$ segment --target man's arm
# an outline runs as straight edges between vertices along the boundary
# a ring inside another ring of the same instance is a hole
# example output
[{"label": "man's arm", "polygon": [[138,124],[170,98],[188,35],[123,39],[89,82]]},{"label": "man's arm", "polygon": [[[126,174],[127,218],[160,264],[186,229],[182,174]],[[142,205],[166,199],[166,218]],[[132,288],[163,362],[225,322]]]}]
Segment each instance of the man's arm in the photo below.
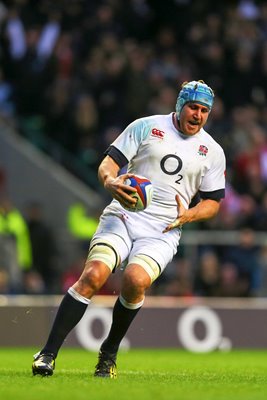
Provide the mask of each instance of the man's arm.
[{"label": "man's arm", "polygon": [[172,223],[167,226],[163,232],[167,232],[177,227],[179,227],[186,223],[188,223],[207,220],[216,216],[219,210],[220,206],[220,202],[210,199],[204,199],[200,201],[197,205],[189,209],[185,208],[180,200],[179,196],[177,194],[176,198],[178,215],[176,220]]},{"label": "man's arm", "polygon": [[124,184],[126,179],[133,176],[133,174],[128,174],[128,173],[117,176],[120,170],[120,167],[114,159],[108,155],[107,155],[101,163],[98,170],[98,177],[100,181],[103,185],[106,190],[109,191],[113,198],[114,198],[120,202],[122,206],[129,208],[134,206],[136,202],[136,198],[131,197],[128,192],[136,192],[136,190],[130,186]]},{"label": "man's arm", "polygon": [[219,210],[220,206],[220,202],[210,199],[204,199],[206,200],[201,200],[197,205],[188,210],[185,210],[184,213],[179,212],[179,220],[180,218],[182,224],[190,222],[194,222],[203,221],[212,218],[216,216]]},{"label": "man's arm", "polygon": [[118,164],[109,156],[106,156],[101,163],[98,170],[98,176],[99,180],[103,185],[105,189],[106,187],[110,181],[112,181],[117,178],[120,168]]}]

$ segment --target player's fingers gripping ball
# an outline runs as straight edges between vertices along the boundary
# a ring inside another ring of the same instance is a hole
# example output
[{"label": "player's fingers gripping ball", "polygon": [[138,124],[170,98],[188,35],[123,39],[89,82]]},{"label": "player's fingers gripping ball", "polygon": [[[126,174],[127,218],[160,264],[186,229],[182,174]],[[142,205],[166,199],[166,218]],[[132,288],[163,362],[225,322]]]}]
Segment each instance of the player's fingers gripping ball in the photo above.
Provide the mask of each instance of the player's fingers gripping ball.
[{"label": "player's fingers gripping ball", "polygon": [[129,178],[125,180],[125,184],[132,187],[136,189],[136,192],[130,192],[129,195],[137,199],[136,204],[132,207],[128,207],[124,206],[125,209],[129,211],[136,212],[141,211],[143,210],[149,206],[152,200],[153,194],[153,186],[150,180],[144,177],[138,175],[134,175],[134,176]]}]

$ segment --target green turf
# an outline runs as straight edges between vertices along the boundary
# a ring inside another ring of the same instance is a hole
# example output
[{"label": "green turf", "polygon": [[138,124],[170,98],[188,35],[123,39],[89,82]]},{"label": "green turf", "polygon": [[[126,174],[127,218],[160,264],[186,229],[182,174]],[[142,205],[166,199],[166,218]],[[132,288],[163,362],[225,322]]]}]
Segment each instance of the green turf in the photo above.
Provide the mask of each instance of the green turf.
[{"label": "green turf", "polygon": [[113,399],[120,400],[173,400],[194,400],[258,400],[267,398],[267,351],[233,351],[226,353],[217,352],[206,354],[194,354],[177,350],[132,350],[128,352],[121,352],[118,358],[118,380],[95,378],[92,375],[96,362],[97,354],[80,349],[62,349],[57,361],[56,371],[51,378],[32,377],[31,368],[32,355],[37,349],[0,349],[0,400],[54,400],[109,400]]}]

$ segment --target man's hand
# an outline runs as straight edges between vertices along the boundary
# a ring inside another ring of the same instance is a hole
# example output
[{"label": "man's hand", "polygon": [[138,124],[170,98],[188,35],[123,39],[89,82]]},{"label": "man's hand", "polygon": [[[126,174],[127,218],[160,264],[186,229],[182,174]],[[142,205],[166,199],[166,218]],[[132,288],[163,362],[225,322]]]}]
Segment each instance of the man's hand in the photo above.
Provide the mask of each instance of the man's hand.
[{"label": "man's hand", "polygon": [[134,208],[134,207],[136,203],[137,199],[132,197],[130,194],[136,192],[136,189],[124,183],[126,179],[127,179],[134,176],[134,174],[130,174],[126,173],[128,174],[123,174],[115,178],[110,178],[106,179],[104,186],[106,190],[108,190],[111,194],[114,199],[118,200],[123,207],[130,208]]},{"label": "man's hand", "polygon": [[184,207],[178,195],[177,194],[175,198],[177,205],[177,218],[174,222],[170,224],[164,229],[163,233],[165,233],[175,228],[180,227],[185,223],[188,222],[188,218],[186,218],[186,214],[188,210]]},{"label": "man's hand", "polygon": [[128,173],[117,176],[121,167],[109,156],[106,156],[99,166],[98,172],[98,176],[100,181],[103,185],[106,190],[109,191],[113,198],[119,201],[122,206],[128,208],[134,208],[136,203],[137,199],[132,197],[129,193],[135,193],[136,189],[124,184],[125,180],[135,175]]}]

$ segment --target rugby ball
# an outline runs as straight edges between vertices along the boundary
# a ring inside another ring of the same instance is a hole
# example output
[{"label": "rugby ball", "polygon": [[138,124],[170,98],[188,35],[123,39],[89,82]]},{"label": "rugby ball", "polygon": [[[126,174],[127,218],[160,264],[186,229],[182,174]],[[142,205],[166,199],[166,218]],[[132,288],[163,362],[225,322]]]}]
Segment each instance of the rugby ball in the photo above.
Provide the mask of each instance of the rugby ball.
[{"label": "rugby ball", "polygon": [[128,208],[124,207],[126,210],[134,212],[142,211],[150,205],[152,199],[153,193],[153,186],[150,180],[142,176],[137,175],[133,176],[133,177],[126,179],[124,183],[136,189],[137,190],[135,193],[131,192],[130,194],[132,197],[137,199],[136,205],[132,208]]}]

